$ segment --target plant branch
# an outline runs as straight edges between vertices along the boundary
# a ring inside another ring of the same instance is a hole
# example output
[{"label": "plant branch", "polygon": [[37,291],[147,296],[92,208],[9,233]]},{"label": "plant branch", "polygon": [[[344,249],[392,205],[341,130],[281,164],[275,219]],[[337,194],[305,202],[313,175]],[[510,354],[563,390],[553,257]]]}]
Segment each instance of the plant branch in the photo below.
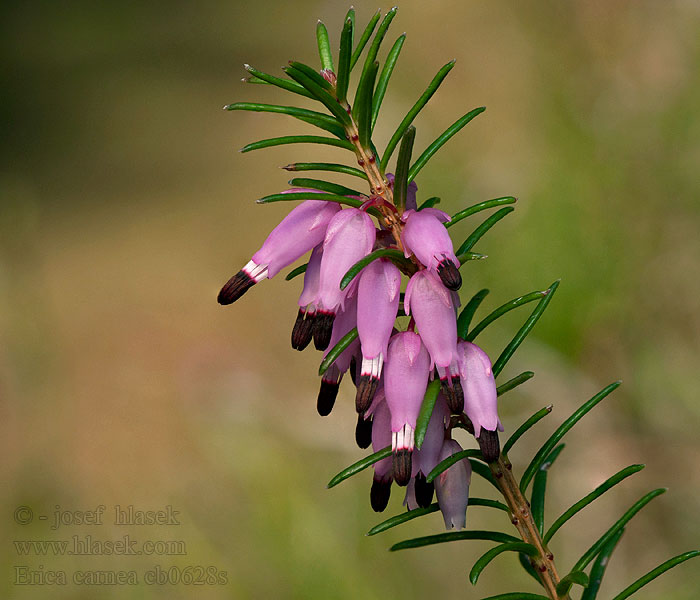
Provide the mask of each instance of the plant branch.
[{"label": "plant branch", "polygon": [[529,503],[522,493],[512,471],[512,465],[506,456],[502,454],[498,460],[489,465],[509,509],[512,523],[516,528],[524,542],[531,544],[538,550],[538,555],[529,559],[537,573],[542,584],[551,600],[569,600],[569,594],[562,596],[557,594],[556,588],[560,580],[554,561],[554,557],[543,541],[532,516]]}]

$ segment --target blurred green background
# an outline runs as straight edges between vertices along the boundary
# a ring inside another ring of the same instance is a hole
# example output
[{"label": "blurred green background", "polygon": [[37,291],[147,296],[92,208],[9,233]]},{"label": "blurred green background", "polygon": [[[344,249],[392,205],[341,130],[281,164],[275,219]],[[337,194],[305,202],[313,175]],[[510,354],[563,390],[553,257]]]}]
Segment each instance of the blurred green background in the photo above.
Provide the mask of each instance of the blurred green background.
[{"label": "blurred green background", "polygon": [[[488,544],[466,542],[394,554],[386,552],[393,541],[443,530],[438,514],[369,539],[362,534],[381,519],[368,506],[368,472],[329,491],[324,486],[332,474],[364,454],[353,445],[354,409],[347,383],[330,418],[315,414],[318,354],[292,352],[288,341],[301,282],[265,281],[228,309],[214,302],[219,287],[243,265],[290,206],[254,206],[254,198],[284,189],[290,174],[277,168],[295,160],[347,160],[342,150],[296,146],[239,155],[238,148],[258,138],[315,131],[284,116],[223,112],[220,106],[233,101],[294,102],[279,90],[240,83],[246,61],[274,74],[289,58],[316,64],[314,29],[317,17],[327,22],[335,45],[347,4],[339,2],[4,2],[0,10],[3,126],[0,174],[0,337],[2,576],[0,595],[6,598],[415,598],[474,598],[532,587],[512,556],[499,557],[472,589],[467,570]],[[579,403],[618,377],[625,385],[568,434],[568,447],[550,474],[549,521],[611,474],[630,463],[646,462],[647,468],[576,517],[551,544],[562,572],[641,494],[659,485],[671,488],[631,522],[606,578],[601,597],[609,597],[664,559],[699,545],[698,381],[700,325],[700,4],[692,1],[406,1],[401,4],[388,43],[405,30],[409,36],[384,105],[375,137],[380,149],[438,68],[453,57],[458,64],[419,119],[416,147],[421,150],[458,116],[477,105],[489,108],[438,154],[419,176],[419,200],[437,194],[448,212],[484,199],[511,194],[519,196],[518,209],[474,248],[490,257],[464,267],[463,298],[486,286],[492,290],[483,311],[562,277],[562,285],[548,312],[504,372],[502,381],[529,367],[537,377],[501,400],[501,416],[508,433],[536,409],[554,402],[554,412],[511,458],[520,471],[539,444]],[[124,570],[211,565],[228,572],[226,586],[14,586],[16,565],[42,570]],[[18,556],[12,539],[67,539],[76,534],[116,540],[127,533],[137,540],[185,539],[188,556]],[[155,510],[169,504],[180,511],[180,526],[67,526],[54,532],[36,516],[56,510],[89,510],[100,504]],[[686,564],[637,595],[641,598],[696,599],[700,583],[697,565]],[[500,321],[480,338],[487,352],[497,354],[526,316],[520,311]],[[510,527],[501,515],[476,506],[467,513],[470,528]],[[21,504],[35,510],[32,524],[17,525],[11,514]],[[364,26],[377,5],[357,1],[358,23]],[[482,217],[452,229],[460,242]],[[396,490],[386,515],[403,510]],[[481,481],[473,482],[474,495],[491,495]]]}]

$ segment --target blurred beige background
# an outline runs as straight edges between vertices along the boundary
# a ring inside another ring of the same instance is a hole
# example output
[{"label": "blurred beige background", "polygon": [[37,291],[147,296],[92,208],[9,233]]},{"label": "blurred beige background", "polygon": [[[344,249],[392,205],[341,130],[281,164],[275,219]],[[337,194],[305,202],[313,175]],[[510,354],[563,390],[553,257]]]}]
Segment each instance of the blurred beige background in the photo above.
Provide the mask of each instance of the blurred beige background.
[{"label": "blurred beige background", "polygon": [[[333,2],[7,2],[2,7],[3,137],[0,177],[0,401],[2,573],[0,595],[5,598],[367,598],[478,598],[501,592],[534,589],[511,555],[498,558],[472,590],[466,573],[488,544],[467,542],[394,554],[386,551],[394,541],[443,530],[439,514],[368,539],[363,534],[380,519],[368,505],[369,473],[326,491],[330,476],[365,453],[353,447],[354,411],[347,385],[332,415],[324,420],[315,413],[317,353],[295,353],[288,345],[301,280],[264,282],[228,309],[215,304],[216,291],[249,257],[290,206],[255,206],[255,198],[284,189],[289,175],[277,167],[296,160],[346,160],[341,150],[297,146],[240,154],[236,150],[254,139],[313,130],[279,115],[225,113],[220,106],[231,101],[294,102],[279,90],[241,84],[245,61],[274,74],[289,58],[316,64],[315,19],[327,22],[335,46],[347,3]],[[508,194],[519,196],[518,209],[475,247],[490,258],[464,267],[463,298],[486,286],[492,290],[483,310],[562,278],[555,302],[503,374],[503,380],[531,367],[538,375],[502,400],[501,412],[507,432],[548,402],[556,404],[552,417],[523,440],[514,462],[520,470],[543,440],[579,403],[618,377],[625,385],[567,435],[568,448],[552,471],[548,503],[549,521],[611,474],[630,463],[646,462],[647,468],[576,517],[551,544],[563,572],[638,497],[657,486],[671,488],[630,524],[600,595],[607,598],[668,557],[699,546],[698,378],[700,218],[700,4],[693,1],[406,1],[402,3],[388,42],[406,30],[409,36],[380,116],[376,139],[380,148],[438,68],[453,57],[458,64],[418,121],[417,148],[422,149],[459,115],[481,104],[489,108],[432,160],[419,177],[419,200],[437,194],[448,212],[481,200]],[[228,585],[14,586],[18,564],[37,570],[136,570],[203,565],[227,572]],[[99,539],[185,540],[187,556],[19,556],[11,540],[65,539],[88,533]],[[37,516],[56,510],[93,510],[99,504],[154,510],[170,505],[180,512],[180,526],[68,526],[52,532]],[[637,598],[695,599],[700,583],[697,565],[686,564],[638,594]],[[497,354],[526,316],[520,311],[502,320],[479,338],[487,351]],[[501,515],[476,506],[467,513],[470,528],[510,527]],[[12,513],[20,504],[33,508],[31,524],[15,524]],[[357,1],[358,23],[364,26],[377,5]],[[479,220],[452,229],[459,242]],[[386,515],[403,510],[396,491]],[[474,495],[492,493],[477,480]]]}]

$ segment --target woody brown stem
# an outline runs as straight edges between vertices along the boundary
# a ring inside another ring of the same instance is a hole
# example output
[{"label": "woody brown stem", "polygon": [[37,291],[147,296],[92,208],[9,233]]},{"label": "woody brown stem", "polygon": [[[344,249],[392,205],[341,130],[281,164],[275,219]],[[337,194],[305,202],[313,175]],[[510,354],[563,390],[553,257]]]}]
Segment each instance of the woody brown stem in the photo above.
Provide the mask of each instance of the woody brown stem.
[{"label": "woody brown stem", "polygon": [[532,516],[529,503],[522,493],[512,471],[512,465],[506,456],[502,454],[498,460],[489,466],[504,497],[510,511],[511,521],[518,531],[523,541],[532,545],[537,549],[538,555],[529,559],[547,593],[552,600],[569,600],[569,594],[558,596],[556,588],[560,580],[554,561],[554,557],[543,541]]}]

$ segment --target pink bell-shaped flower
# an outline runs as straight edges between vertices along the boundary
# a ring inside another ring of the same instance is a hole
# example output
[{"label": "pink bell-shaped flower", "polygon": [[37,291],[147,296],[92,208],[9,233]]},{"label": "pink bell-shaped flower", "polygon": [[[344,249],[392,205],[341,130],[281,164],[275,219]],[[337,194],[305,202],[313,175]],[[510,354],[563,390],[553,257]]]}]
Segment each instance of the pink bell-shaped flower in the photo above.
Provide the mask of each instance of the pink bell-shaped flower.
[{"label": "pink bell-shaped flower", "polygon": [[[345,349],[323,374],[317,401],[317,411],[322,416],[327,416],[332,411],[338,392],[340,383],[344,374],[350,367],[353,355],[358,351],[359,343],[356,339],[349,347]],[[357,310],[356,296],[352,296],[346,300],[344,309],[340,310],[333,324],[329,347],[324,353],[324,357],[340,340],[356,326]]]},{"label": "pink bell-shaped flower", "polygon": [[[369,411],[372,417],[372,429],[371,438],[373,451],[377,452],[390,445],[392,441],[391,420],[391,415],[382,390],[378,390],[375,395],[375,401]],[[375,512],[382,512],[387,506],[390,496],[392,480],[392,459],[388,457],[373,464],[374,472],[373,481],[370,494],[371,506]]]},{"label": "pink bell-shaped flower", "polygon": [[[327,227],[332,218],[341,209],[338,203],[319,200],[307,200],[295,207],[271,232],[261,247],[246,265],[224,285],[217,298],[218,302],[223,305],[230,304],[239,298],[252,286],[264,278],[272,278],[281,270],[321,243],[325,239]],[[295,191],[318,192],[318,190],[293,190]]]},{"label": "pink bell-shaped flower", "polygon": [[491,363],[487,354],[478,345],[461,340],[458,344],[458,361],[465,402],[465,412],[474,426],[474,435],[478,439],[485,461],[490,462],[498,459],[500,449],[496,430],[504,431],[497,413],[497,391]]},{"label": "pink bell-shaped flower", "polygon": [[[460,529],[465,527],[471,474],[471,465],[466,457],[459,461],[440,474],[434,481],[438,503],[447,529],[455,528]],[[449,439],[444,442],[440,455],[440,461],[444,460],[456,453],[462,451],[461,446],[455,440]]]},{"label": "pink bell-shaped flower", "polygon": [[404,302],[405,311],[413,316],[424,344],[430,354],[432,363],[436,368],[440,377],[449,408],[454,413],[462,413],[464,401],[456,360],[457,356],[457,329],[455,309],[455,294],[449,291],[434,274],[427,270],[420,270],[412,276],[407,287]]},{"label": "pink bell-shaped flower", "polygon": [[408,331],[395,334],[389,343],[387,359],[384,371],[384,388],[387,404],[391,413],[391,420],[393,463],[393,476],[397,483],[403,486],[409,482],[412,472],[412,457],[414,446],[414,433],[417,419],[427,386],[430,369],[430,357],[418,334]]},{"label": "pink bell-shaped flower", "polygon": [[323,243],[323,256],[321,260],[319,290],[319,303],[314,331],[314,343],[317,349],[324,350],[328,347],[333,321],[338,308],[342,308],[348,289],[340,290],[341,280],[350,267],[371,252],[376,238],[376,231],[373,221],[364,211],[350,207],[337,212],[330,220]]},{"label": "pink bell-shaped flower", "polygon": [[318,301],[320,274],[320,266],[322,254],[322,245],[318,245],[312,251],[304,276],[303,290],[298,301],[299,309],[292,333],[291,340],[293,348],[301,351],[305,349],[312,339],[314,322],[316,315],[316,305]]},{"label": "pink bell-shaped flower", "polygon": [[357,294],[358,298],[357,326],[361,345],[362,357],[360,376],[357,382],[356,408],[359,413],[364,412],[369,406],[376,390],[387,354],[387,348],[399,307],[399,296],[401,281],[401,273],[391,261],[384,259],[374,261],[365,267],[360,275]]},{"label": "pink bell-shaped flower", "polygon": [[419,261],[431,271],[438,275],[446,287],[452,290],[456,290],[460,288],[462,281],[459,271],[460,263],[454,252],[452,241],[443,223],[450,221],[450,217],[444,212],[434,208],[425,208],[419,211],[415,210],[408,210],[403,213],[402,219],[405,223],[401,238],[407,258],[413,253]]}]

